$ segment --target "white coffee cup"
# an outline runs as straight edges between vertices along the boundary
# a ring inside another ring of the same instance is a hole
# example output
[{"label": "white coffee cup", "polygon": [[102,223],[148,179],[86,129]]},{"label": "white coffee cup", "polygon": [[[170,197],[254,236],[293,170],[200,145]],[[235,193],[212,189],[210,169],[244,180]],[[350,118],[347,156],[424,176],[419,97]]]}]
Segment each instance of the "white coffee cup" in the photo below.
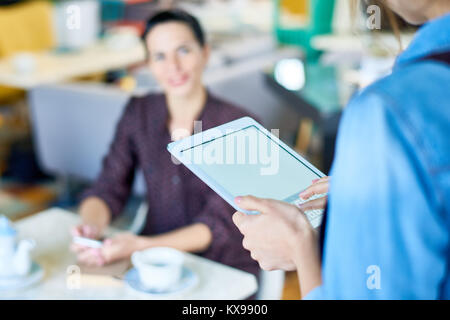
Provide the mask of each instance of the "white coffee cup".
[{"label": "white coffee cup", "polygon": [[184,258],[184,254],[182,252],[172,248],[164,247],[157,247],[135,252],[133,252],[131,259],[133,266],[138,270],[140,281],[145,288],[159,291],[163,291],[168,289],[179,281],[181,277]]}]

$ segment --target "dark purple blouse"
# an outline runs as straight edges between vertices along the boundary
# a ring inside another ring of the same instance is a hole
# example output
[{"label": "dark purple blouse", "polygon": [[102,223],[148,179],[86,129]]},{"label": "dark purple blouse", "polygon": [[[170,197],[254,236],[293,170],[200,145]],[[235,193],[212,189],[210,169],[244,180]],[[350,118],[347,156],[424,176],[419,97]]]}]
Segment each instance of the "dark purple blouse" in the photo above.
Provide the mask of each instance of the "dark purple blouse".
[{"label": "dark purple blouse", "polygon": [[[130,193],[136,167],[141,168],[145,179],[149,209],[143,235],[156,235],[198,222],[206,224],[213,234],[213,240],[209,248],[199,255],[258,275],[259,270],[257,262],[251,259],[249,252],[242,247],[242,236],[232,222],[232,215],[235,210],[183,165],[176,165],[172,162],[170,153],[166,149],[171,140],[167,126],[168,112],[164,94],[151,94],[144,97],[131,98],[117,126],[115,136],[106,157],[104,158],[102,171],[93,186],[83,194],[83,198],[90,196],[97,196],[104,200],[110,209],[114,218],[121,214]],[[198,120],[202,120],[202,128],[205,130],[250,114],[217,98],[208,93],[206,104]]]}]

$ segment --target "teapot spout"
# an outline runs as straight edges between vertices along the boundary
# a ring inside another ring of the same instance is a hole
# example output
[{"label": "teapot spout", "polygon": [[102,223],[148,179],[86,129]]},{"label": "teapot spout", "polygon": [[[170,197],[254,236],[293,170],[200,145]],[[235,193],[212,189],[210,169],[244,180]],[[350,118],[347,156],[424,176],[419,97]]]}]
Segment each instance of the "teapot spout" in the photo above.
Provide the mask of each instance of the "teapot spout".
[{"label": "teapot spout", "polygon": [[30,239],[24,239],[26,240],[21,240],[16,251],[13,262],[17,275],[23,276],[29,273],[32,264],[31,255],[30,255],[32,250],[36,245],[34,240]]}]

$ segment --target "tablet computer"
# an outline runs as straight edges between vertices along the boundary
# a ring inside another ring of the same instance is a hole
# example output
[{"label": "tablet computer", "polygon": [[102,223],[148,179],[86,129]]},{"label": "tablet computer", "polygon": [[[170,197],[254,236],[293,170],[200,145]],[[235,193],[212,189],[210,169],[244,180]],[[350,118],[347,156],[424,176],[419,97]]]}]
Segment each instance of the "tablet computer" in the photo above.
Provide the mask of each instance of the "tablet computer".
[{"label": "tablet computer", "polygon": [[[243,210],[236,205],[234,198],[238,196],[251,195],[258,197],[276,199],[298,205],[304,201],[299,198],[299,193],[312,184],[312,180],[323,177],[325,175],[296,152],[280,140],[277,136],[278,130],[270,132],[252,118],[244,117],[205,131],[198,132],[193,135],[171,143],[167,147],[172,156],[172,161],[183,164],[233,207],[238,211],[248,214],[257,214],[257,212]],[[320,225],[322,214],[320,210],[305,212],[313,227]]]}]

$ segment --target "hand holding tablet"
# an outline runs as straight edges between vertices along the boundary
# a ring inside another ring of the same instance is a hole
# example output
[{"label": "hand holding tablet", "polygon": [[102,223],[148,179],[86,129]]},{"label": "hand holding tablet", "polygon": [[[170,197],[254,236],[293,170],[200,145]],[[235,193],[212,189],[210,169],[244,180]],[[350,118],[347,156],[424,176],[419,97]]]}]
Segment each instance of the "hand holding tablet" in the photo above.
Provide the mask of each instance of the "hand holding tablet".
[{"label": "hand holding tablet", "polygon": [[[274,134],[268,131],[253,119],[247,116],[211,129],[197,133],[184,139],[169,144],[168,149],[174,158],[186,166],[233,207],[238,211],[248,214],[254,214],[258,212],[245,210],[238,207],[234,200],[236,196],[251,195],[261,198],[270,198],[298,205],[305,201],[299,198],[299,194],[310,185],[313,180],[323,177],[325,175],[284,143]],[[321,212],[312,212],[308,217],[312,225],[316,227],[320,224]]]}]

